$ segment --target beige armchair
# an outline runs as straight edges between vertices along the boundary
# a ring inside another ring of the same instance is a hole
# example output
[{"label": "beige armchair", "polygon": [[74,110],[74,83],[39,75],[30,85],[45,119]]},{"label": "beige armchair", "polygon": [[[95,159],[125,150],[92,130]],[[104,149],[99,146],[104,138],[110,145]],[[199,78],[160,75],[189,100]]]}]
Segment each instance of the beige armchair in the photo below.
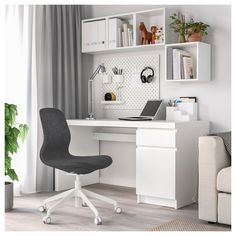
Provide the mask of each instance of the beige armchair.
[{"label": "beige armchair", "polygon": [[217,136],[204,136],[199,138],[199,218],[211,222],[216,222],[231,225],[231,167],[230,158],[227,153],[223,141],[223,139]]}]

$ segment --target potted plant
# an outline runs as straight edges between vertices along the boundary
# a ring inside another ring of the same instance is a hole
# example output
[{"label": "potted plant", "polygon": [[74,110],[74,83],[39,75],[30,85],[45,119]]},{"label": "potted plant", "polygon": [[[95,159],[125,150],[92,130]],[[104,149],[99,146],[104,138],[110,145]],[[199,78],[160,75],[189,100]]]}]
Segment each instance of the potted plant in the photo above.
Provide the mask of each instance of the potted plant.
[{"label": "potted plant", "polygon": [[[18,143],[20,139],[23,142],[28,132],[28,126],[25,124],[17,124],[16,122],[17,110],[17,106],[13,104],[9,104],[5,103],[5,176],[7,176],[13,181],[17,180],[18,182],[18,177],[14,169],[12,168],[11,163],[12,159],[12,155],[17,153],[19,147]],[[12,209],[13,205],[13,182],[5,181],[5,211],[8,211]]]},{"label": "potted plant", "polygon": [[171,23],[169,25],[170,28],[174,30],[174,32],[178,33],[178,42],[181,43],[185,42],[186,40],[185,41],[186,28],[185,17],[183,15],[174,13],[174,14],[169,17],[171,21]]},{"label": "potted plant", "polygon": [[202,22],[194,22],[194,20],[192,19],[187,23],[186,24],[186,31],[188,35],[188,41],[190,42],[201,41],[202,36],[204,36],[208,34],[207,31],[207,27],[208,29],[209,25]]}]

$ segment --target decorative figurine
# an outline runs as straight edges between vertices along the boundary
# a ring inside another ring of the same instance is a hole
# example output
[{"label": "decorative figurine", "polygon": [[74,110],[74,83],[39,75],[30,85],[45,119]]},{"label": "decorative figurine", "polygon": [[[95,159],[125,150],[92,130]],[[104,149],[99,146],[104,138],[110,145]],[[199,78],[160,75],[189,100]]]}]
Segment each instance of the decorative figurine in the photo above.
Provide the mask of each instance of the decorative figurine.
[{"label": "decorative figurine", "polygon": [[139,29],[141,32],[141,44],[143,45],[147,44],[151,44],[152,40],[152,33],[147,31],[146,26],[145,28],[144,22],[141,22],[139,28]]},{"label": "decorative figurine", "polygon": [[155,26],[151,26],[152,40],[152,44],[155,44],[156,37],[157,27]]},{"label": "decorative figurine", "polygon": [[157,30],[156,34],[156,38],[155,43],[159,43],[157,44],[162,43],[164,42],[164,38],[163,27],[161,27]]}]

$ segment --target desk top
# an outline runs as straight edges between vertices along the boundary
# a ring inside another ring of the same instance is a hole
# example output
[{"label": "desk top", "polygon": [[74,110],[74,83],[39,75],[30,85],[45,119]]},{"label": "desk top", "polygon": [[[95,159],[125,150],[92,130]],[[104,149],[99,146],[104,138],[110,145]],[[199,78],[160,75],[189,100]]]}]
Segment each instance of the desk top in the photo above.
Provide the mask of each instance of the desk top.
[{"label": "desk top", "polygon": [[192,123],[192,124],[197,123],[203,123],[207,124],[210,122],[204,121],[191,121],[185,122],[175,121],[177,122],[171,121],[162,120],[144,121],[130,121],[118,120],[104,119],[100,120],[98,119],[94,120],[78,119],[74,119],[72,120],[67,120],[68,125],[71,126],[75,126],[96,127],[110,127],[131,128],[168,128],[172,129],[177,127],[179,125],[189,123],[187,124]]}]

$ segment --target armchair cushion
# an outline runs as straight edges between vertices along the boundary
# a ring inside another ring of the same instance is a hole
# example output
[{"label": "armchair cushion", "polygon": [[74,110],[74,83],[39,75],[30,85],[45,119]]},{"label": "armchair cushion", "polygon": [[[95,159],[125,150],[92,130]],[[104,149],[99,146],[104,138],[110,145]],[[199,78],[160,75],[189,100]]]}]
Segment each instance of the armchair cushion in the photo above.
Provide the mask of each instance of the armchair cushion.
[{"label": "armchair cushion", "polygon": [[221,170],[219,172],[217,176],[217,190],[222,192],[231,193],[231,165],[230,167],[224,168]]}]

